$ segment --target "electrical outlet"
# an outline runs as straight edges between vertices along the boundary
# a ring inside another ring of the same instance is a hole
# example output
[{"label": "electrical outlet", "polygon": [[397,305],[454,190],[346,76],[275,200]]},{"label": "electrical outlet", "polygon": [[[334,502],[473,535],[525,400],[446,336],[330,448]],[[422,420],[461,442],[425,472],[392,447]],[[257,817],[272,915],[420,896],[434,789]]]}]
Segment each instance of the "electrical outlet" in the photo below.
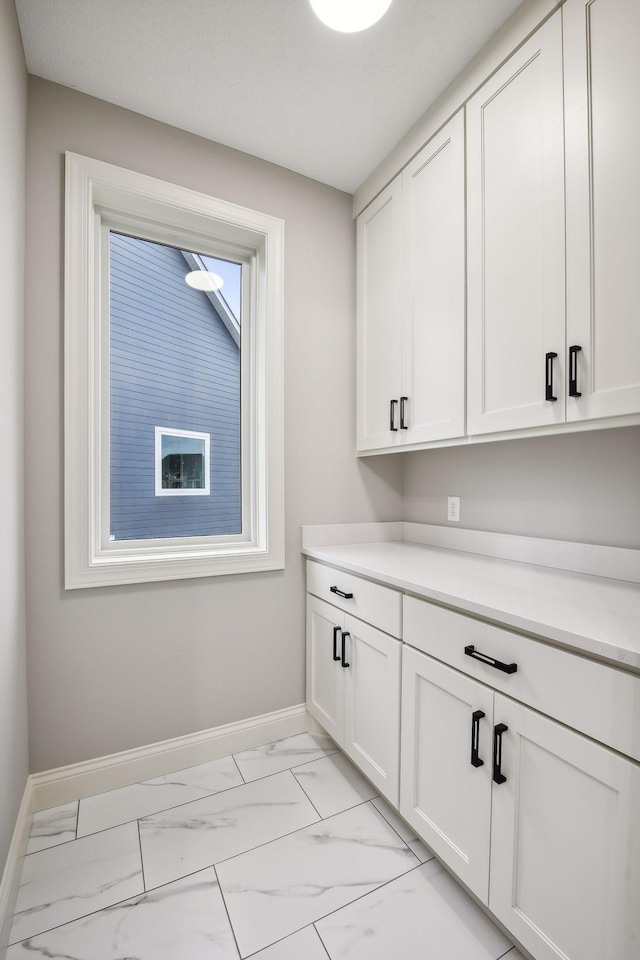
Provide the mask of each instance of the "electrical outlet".
[{"label": "electrical outlet", "polygon": [[460,497],[448,497],[447,518],[448,521],[459,522],[460,518]]}]

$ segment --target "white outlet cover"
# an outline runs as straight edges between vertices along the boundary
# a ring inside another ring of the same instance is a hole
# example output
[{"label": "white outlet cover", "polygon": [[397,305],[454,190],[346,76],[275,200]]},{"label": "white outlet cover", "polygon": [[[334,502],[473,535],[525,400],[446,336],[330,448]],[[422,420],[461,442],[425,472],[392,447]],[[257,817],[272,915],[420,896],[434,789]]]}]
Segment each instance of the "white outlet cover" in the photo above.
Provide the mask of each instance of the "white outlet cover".
[{"label": "white outlet cover", "polygon": [[459,522],[460,518],[460,497],[448,497],[447,516],[448,521],[455,522]]}]

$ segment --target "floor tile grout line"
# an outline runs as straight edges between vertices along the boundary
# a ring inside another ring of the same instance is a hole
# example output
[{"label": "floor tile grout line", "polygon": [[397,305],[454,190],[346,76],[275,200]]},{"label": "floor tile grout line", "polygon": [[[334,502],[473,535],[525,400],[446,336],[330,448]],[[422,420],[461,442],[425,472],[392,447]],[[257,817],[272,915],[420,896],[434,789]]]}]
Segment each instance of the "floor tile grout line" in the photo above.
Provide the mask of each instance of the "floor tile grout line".
[{"label": "floor tile grout line", "polygon": [[[62,846],[68,843],[73,842],[77,839],[77,834],[79,814],[79,806],[80,800],[68,802],[76,804],[75,827],[67,832],[76,834],[68,840],[62,840],[57,843],[53,843],[39,849],[30,851],[26,850],[24,856],[25,858],[36,853],[40,853],[58,846]],[[32,824],[28,839],[28,842],[33,839],[32,833],[33,829],[33,821],[36,815],[41,812],[45,812],[48,810],[55,809],[55,807],[51,807],[41,811],[36,811],[32,816]],[[55,805],[58,806],[65,806],[66,804]]]},{"label": "floor tile grout line", "polygon": [[220,893],[223,905],[236,948],[239,959],[242,957],[236,934],[230,915],[224,894],[217,872],[215,865],[212,866],[218,889]]},{"label": "floor tile grout line", "polygon": [[140,855],[141,868],[143,884],[143,887],[146,893],[146,883],[144,867],[144,861],[141,841],[140,828],[140,821],[136,821],[138,840]]},{"label": "floor tile grout line", "polygon": [[241,778],[243,783],[246,784],[247,782],[244,777],[237,762],[236,758],[234,754],[230,755],[239,774]]},{"label": "floor tile grout line", "polygon": [[320,820],[323,820],[324,818],[314,803],[309,795],[293,772],[293,770],[288,771],[291,773],[295,782],[302,791],[317,814]]},{"label": "floor tile grout line", "polygon": [[515,945],[511,945],[507,951],[499,956],[496,960],[503,960],[503,958],[507,957],[509,953],[516,949]]},{"label": "floor tile grout line", "polygon": [[271,948],[279,944],[309,928],[315,927],[315,922],[311,922],[281,937],[264,947],[261,947],[257,950],[256,950],[242,958],[242,960],[250,960],[258,955],[263,951]]},{"label": "floor tile grout line", "polygon": [[372,802],[370,799],[368,802],[370,806],[382,820],[393,832],[397,836],[407,849],[415,858],[420,865],[422,863],[414,852],[409,846],[408,842],[401,836]]},{"label": "floor tile grout line", "polygon": [[[371,805],[397,835],[407,846],[415,856],[419,859],[408,844],[416,841],[408,841],[403,838],[399,832],[387,818],[384,814],[373,802],[373,800],[378,798],[385,800],[379,793],[378,797],[370,799]],[[415,836],[415,840],[419,842],[427,852],[431,852],[431,856],[425,861],[419,861],[422,863],[426,863],[435,858],[435,854],[431,851],[417,834]]]},{"label": "floor tile grout line", "polygon": [[33,850],[29,852],[25,852],[25,859],[39,853],[43,853],[50,850],[67,845],[71,843],[76,842],[76,839],[83,839],[81,838],[71,838],[71,839],[58,842],[58,843],[49,845],[38,850]]},{"label": "floor tile grout line", "polygon": [[316,925],[318,921],[314,921],[313,926],[315,930],[319,940],[329,960],[332,960],[327,947],[319,931],[318,930]]}]

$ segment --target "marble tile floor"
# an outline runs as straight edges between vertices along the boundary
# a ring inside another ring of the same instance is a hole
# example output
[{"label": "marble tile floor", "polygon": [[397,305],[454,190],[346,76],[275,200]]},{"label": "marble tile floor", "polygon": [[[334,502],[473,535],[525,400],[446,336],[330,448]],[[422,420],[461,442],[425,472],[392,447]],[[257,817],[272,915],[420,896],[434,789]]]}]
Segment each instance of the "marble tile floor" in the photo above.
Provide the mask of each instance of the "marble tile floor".
[{"label": "marble tile floor", "polygon": [[523,960],[522,956],[461,889],[417,837],[328,738],[302,734],[209,763],[38,813],[34,816],[6,960],[241,960],[500,960]]}]

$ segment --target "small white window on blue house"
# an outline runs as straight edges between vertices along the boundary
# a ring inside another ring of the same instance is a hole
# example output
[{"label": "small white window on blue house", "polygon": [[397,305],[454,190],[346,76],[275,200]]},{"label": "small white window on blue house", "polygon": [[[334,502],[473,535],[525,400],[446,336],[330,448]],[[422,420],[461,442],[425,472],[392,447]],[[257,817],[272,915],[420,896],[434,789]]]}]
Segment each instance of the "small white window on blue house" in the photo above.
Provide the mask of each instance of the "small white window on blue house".
[{"label": "small white window on blue house", "polygon": [[196,432],[155,427],[155,496],[210,496],[210,435]]}]

